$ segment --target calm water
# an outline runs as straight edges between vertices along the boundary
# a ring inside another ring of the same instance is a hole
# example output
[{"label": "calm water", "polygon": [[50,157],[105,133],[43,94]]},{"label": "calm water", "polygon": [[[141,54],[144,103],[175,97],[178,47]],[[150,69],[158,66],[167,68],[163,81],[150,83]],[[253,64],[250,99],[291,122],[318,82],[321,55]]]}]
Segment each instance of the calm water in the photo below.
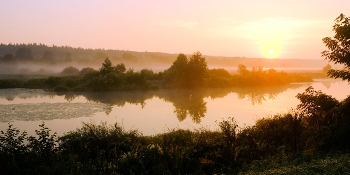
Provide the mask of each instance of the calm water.
[{"label": "calm water", "polygon": [[93,122],[97,124],[105,121],[109,124],[120,123],[127,130],[132,129],[136,129],[140,131],[145,135],[151,135],[168,131],[169,129],[178,128],[188,129],[205,128],[213,130],[219,129],[216,123],[233,116],[238,122],[240,126],[250,125],[254,124],[255,120],[264,117],[270,116],[274,114],[286,112],[292,108],[295,108],[299,101],[294,97],[299,93],[303,92],[309,86],[313,86],[315,90],[319,90],[340,100],[345,99],[350,92],[350,86],[347,82],[339,81],[332,79],[316,79],[315,82],[309,83],[292,84],[280,87],[250,88],[209,89],[192,91],[190,90],[165,90],[138,92],[108,93],[58,93],[48,92],[41,90],[19,89],[0,89],[0,130],[4,130],[8,127],[8,123],[12,123],[16,127],[22,130],[26,130],[29,134],[33,135],[43,121],[52,131],[56,131],[60,135],[69,131],[74,130],[82,125],[82,122]]}]

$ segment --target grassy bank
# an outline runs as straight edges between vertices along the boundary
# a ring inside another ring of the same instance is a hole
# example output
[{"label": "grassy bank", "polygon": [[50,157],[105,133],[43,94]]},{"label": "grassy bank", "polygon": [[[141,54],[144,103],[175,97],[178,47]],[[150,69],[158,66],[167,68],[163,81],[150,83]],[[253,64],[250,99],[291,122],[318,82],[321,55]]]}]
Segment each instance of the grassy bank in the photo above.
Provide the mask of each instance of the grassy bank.
[{"label": "grassy bank", "polygon": [[155,73],[151,70],[144,69],[138,72],[131,70],[124,72],[114,72],[112,67],[109,73],[93,70],[90,73],[78,75],[53,75],[49,76],[39,75],[0,75],[0,88],[19,88],[42,89],[50,90],[59,92],[62,91],[113,91],[136,90],[174,89],[215,88],[248,87],[258,87],[279,86],[297,82],[313,82],[312,78],[326,77],[325,74],[319,73],[291,73],[279,72],[272,69],[264,71],[260,68],[257,68],[250,71],[246,70],[238,74],[229,74],[225,69],[215,69],[207,70],[205,76],[201,82],[194,83],[192,80],[197,78],[195,77],[185,81],[175,73],[168,71],[157,73]]}]

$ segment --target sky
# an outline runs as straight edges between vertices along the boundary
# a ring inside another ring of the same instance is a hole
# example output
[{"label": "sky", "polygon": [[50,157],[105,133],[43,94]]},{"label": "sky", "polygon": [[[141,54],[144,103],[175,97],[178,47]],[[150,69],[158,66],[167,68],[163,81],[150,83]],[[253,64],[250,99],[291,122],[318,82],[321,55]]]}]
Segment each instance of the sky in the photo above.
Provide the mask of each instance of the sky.
[{"label": "sky", "polygon": [[335,20],[342,12],[345,16],[349,16],[350,1],[345,0],[215,0],[84,0],[0,0],[0,43],[8,44],[23,43],[40,43],[48,45],[79,47],[123,50],[190,54],[199,50],[203,55],[234,57],[289,59],[323,59],[320,53],[326,48],[322,42],[322,38],[335,35],[332,29]]}]

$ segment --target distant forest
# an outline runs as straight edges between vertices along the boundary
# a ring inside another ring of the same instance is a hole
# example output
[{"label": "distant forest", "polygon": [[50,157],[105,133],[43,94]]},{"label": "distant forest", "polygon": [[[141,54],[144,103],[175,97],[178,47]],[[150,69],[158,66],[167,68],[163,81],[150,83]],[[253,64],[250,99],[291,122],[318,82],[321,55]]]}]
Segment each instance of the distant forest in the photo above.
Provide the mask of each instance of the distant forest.
[{"label": "distant forest", "polygon": [[[140,52],[124,50],[87,49],[83,48],[76,48],[68,46],[48,46],[44,44],[4,44],[0,43],[0,66],[9,63],[27,63],[24,65],[32,65],[29,63],[33,63],[36,65],[44,65],[48,64],[52,66],[57,65],[71,66],[71,65],[84,67],[88,66],[97,68],[104,60],[107,56],[113,63],[123,63],[128,67],[132,67],[136,69],[147,68],[153,69],[156,71],[162,71],[162,68],[166,68],[176,60],[178,53],[168,54],[170,53],[150,52]],[[235,57],[209,56],[205,55],[209,67],[214,68],[235,68],[239,65],[242,64],[248,67],[254,67],[261,66],[267,68],[318,68],[322,69],[327,63],[327,60],[313,59],[271,59],[257,58]],[[21,68],[26,68],[25,66],[21,66]],[[190,56],[190,54],[186,54],[186,56]],[[7,73],[3,71],[0,73]]]}]

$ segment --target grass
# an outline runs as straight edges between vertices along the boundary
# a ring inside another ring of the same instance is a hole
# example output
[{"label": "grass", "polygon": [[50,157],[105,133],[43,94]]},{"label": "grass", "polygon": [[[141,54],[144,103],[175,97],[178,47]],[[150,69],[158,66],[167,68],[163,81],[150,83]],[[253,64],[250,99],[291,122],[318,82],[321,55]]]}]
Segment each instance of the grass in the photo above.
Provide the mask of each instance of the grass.
[{"label": "grass", "polygon": [[339,153],[329,153],[325,155],[301,156],[292,159],[290,158],[272,158],[261,160],[254,161],[250,164],[245,166],[239,174],[256,175],[256,174],[263,175],[269,175],[273,174],[278,175],[292,175],[296,174],[305,175],[313,175],[322,174],[326,175],[343,174],[350,174],[350,154],[338,152]]}]

